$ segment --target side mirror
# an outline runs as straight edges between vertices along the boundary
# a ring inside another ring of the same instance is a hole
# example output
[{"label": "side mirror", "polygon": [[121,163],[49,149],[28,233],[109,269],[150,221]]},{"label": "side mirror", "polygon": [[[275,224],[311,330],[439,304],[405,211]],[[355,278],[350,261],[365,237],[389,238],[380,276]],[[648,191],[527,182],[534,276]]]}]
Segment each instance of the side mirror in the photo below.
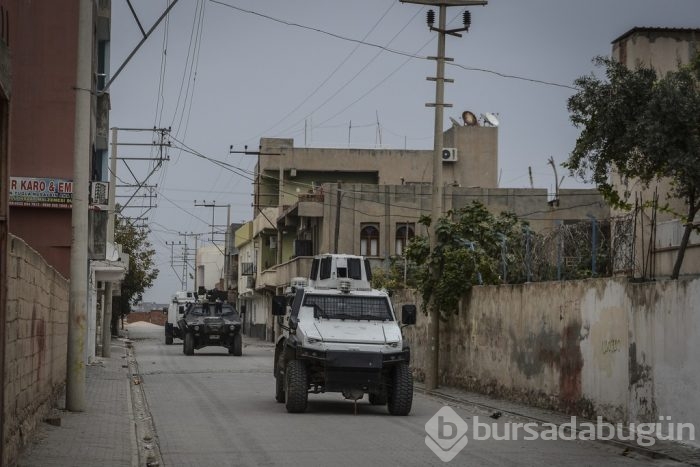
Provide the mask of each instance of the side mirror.
[{"label": "side mirror", "polygon": [[166,315],[168,314],[168,307],[163,307],[162,310],[163,314]]},{"label": "side mirror", "polygon": [[403,325],[412,325],[416,324],[416,316],[417,318],[416,306],[411,304],[407,304],[402,306],[402,321],[401,319]]},{"label": "side mirror", "polygon": [[282,316],[286,315],[287,307],[287,302],[285,296],[279,295],[281,296],[274,296],[272,300],[272,312],[273,316]]}]

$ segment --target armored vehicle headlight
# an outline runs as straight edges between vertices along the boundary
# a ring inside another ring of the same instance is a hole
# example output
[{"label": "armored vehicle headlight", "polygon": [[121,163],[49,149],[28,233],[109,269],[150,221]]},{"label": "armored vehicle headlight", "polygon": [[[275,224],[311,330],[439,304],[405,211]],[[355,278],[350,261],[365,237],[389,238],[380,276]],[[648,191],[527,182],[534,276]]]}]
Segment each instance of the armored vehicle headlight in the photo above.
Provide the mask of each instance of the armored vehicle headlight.
[{"label": "armored vehicle headlight", "polygon": [[320,339],[312,338],[307,338],[307,342],[310,344],[314,344],[322,341]]},{"label": "armored vehicle headlight", "polygon": [[195,325],[194,328],[195,331],[198,331],[200,327],[198,326],[200,325]]},{"label": "armored vehicle headlight", "polygon": [[235,330],[235,325],[230,325],[230,329],[231,331]]}]

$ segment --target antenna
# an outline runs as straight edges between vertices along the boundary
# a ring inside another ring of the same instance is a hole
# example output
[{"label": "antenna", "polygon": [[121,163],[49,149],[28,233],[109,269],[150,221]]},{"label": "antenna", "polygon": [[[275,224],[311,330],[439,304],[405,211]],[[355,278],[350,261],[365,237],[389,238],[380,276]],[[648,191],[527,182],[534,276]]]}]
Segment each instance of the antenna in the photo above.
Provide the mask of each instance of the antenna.
[{"label": "antenna", "polygon": [[453,125],[453,127],[459,127],[461,126],[457,120],[452,117],[449,117]]},{"label": "antenna", "polygon": [[466,126],[478,126],[478,120],[475,115],[475,114],[469,111],[464,111],[462,114],[462,118]]},{"label": "antenna", "polygon": [[486,112],[486,113],[482,115],[484,122],[484,124],[488,124],[490,126],[494,127],[498,127],[499,125],[499,121],[495,114],[488,112]]}]

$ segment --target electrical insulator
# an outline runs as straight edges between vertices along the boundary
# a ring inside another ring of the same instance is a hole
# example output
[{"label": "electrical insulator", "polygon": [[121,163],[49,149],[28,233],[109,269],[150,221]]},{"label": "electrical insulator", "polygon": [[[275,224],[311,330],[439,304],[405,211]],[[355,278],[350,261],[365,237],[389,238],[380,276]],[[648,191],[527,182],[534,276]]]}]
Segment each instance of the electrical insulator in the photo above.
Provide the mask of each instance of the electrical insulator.
[{"label": "electrical insulator", "polygon": [[427,15],[427,23],[430,27],[431,26],[434,24],[435,20],[435,14],[434,10],[430,9],[432,10],[428,10]]},{"label": "electrical insulator", "polygon": [[463,23],[465,27],[469,28],[469,27],[471,23],[471,15],[470,11],[466,10],[468,11],[464,11],[463,16]]}]

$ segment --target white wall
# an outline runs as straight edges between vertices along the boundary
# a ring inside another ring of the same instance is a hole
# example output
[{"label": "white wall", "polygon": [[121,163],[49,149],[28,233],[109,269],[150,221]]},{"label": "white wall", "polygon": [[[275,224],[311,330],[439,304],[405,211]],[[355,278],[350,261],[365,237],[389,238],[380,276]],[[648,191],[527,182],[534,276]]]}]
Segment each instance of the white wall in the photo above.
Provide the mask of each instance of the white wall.
[{"label": "white wall", "polygon": [[[207,290],[215,288],[219,281],[224,278],[224,263],[223,246],[221,250],[215,244],[198,248],[196,254],[197,276],[197,286],[204,286]],[[203,275],[201,272],[203,268]]]}]

